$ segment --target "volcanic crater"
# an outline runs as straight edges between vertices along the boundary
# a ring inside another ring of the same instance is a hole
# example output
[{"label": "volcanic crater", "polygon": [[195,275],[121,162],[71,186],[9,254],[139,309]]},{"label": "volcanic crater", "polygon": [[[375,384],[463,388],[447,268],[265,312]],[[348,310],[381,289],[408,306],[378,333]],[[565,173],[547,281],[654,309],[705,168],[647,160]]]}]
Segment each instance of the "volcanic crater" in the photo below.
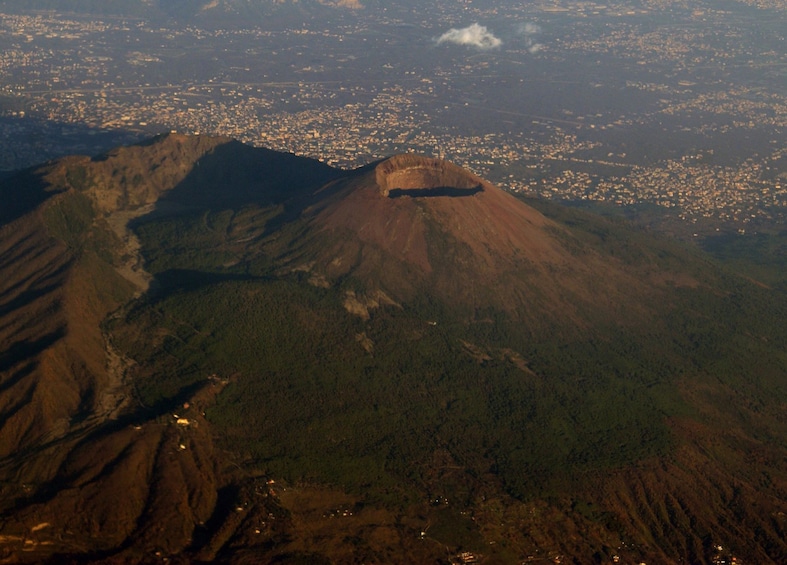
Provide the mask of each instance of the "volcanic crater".
[{"label": "volcanic crater", "polygon": [[446,161],[404,153],[388,159],[377,165],[375,169],[377,186],[379,186],[381,195],[389,198],[450,196],[454,197],[471,196],[484,190],[484,181],[460,167]]}]

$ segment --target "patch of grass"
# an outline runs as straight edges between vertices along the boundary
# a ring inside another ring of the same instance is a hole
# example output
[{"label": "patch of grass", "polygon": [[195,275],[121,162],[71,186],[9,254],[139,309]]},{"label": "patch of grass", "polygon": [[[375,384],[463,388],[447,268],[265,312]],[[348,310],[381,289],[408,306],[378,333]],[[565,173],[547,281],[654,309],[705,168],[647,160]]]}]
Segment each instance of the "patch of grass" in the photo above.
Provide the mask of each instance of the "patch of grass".
[{"label": "patch of grass", "polygon": [[45,209],[44,216],[46,225],[52,235],[61,240],[73,248],[77,248],[81,246],[95,217],[95,212],[92,201],[87,195],[77,192],[69,192],[55,197]]}]

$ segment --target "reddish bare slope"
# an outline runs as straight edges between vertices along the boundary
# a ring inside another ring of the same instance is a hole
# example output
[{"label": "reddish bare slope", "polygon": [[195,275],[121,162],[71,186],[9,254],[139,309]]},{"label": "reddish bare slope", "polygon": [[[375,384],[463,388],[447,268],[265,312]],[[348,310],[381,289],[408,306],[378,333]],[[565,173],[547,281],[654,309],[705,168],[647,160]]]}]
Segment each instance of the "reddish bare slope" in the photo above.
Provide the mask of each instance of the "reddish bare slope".
[{"label": "reddish bare slope", "polygon": [[[533,322],[558,315],[583,325],[581,310],[605,308],[614,313],[624,306],[636,310],[642,293],[652,293],[666,281],[642,280],[642,273],[633,274],[606,257],[602,258],[583,248],[579,259],[577,249],[583,246],[571,233],[518,199],[469,172],[446,162],[413,155],[399,155],[357,172],[323,189],[327,195],[304,212],[314,229],[312,242],[291,258],[293,268],[309,269],[318,280],[335,281],[349,275],[368,282],[367,292],[382,291],[396,302],[409,301],[419,294],[434,295],[471,312],[486,308],[497,308]],[[602,281],[610,286],[599,293]]]},{"label": "reddish bare slope", "polygon": [[[4,422],[0,430],[0,456],[7,456],[21,447],[45,435],[60,421],[67,421],[80,404],[80,386],[67,366],[60,365],[64,354],[64,339],[67,333],[67,317],[63,305],[71,258],[64,245],[48,237],[40,222],[27,221],[15,223],[0,228],[0,311],[3,315],[0,330],[0,341],[3,345],[3,359],[0,363],[1,384],[3,393],[0,397],[0,419]],[[47,374],[49,383],[43,387],[36,376]]]}]

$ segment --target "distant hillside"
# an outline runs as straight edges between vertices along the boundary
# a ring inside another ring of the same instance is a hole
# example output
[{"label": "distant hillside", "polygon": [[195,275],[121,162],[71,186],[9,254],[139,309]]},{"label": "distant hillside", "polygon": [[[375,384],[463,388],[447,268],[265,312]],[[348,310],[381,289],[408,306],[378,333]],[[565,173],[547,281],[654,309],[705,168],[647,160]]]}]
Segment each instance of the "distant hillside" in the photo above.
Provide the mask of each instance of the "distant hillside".
[{"label": "distant hillside", "polygon": [[625,223],[539,201],[523,201],[449,162],[403,154],[348,172],[312,160],[250,147],[228,139],[172,135],[93,157],[69,157],[0,181],[0,197],[15,204],[0,211],[0,484],[0,558],[31,562],[145,562],[155,555],[175,562],[380,563],[462,562],[509,563],[547,559],[578,563],[731,561],[775,563],[787,562],[787,425],[782,415],[787,404],[787,300],[782,292],[727,270],[701,252],[633,229]]}]

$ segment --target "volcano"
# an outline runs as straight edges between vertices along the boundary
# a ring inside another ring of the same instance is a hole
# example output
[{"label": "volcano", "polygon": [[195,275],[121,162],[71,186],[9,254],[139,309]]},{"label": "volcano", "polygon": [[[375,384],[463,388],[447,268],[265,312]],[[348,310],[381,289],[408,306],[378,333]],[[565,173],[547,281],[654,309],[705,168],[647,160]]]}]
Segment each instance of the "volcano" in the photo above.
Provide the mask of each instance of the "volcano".
[{"label": "volcano", "polygon": [[787,561],[785,381],[787,374],[787,299],[782,293],[727,270],[699,252],[616,221],[507,193],[459,166],[429,157],[405,153],[347,172],[302,157],[246,146],[229,139],[171,134],[94,157],[70,157],[25,171],[1,182],[0,260],[0,558],[10,562],[136,563],[151,562],[289,563],[508,562],[559,558],[566,563]]}]

